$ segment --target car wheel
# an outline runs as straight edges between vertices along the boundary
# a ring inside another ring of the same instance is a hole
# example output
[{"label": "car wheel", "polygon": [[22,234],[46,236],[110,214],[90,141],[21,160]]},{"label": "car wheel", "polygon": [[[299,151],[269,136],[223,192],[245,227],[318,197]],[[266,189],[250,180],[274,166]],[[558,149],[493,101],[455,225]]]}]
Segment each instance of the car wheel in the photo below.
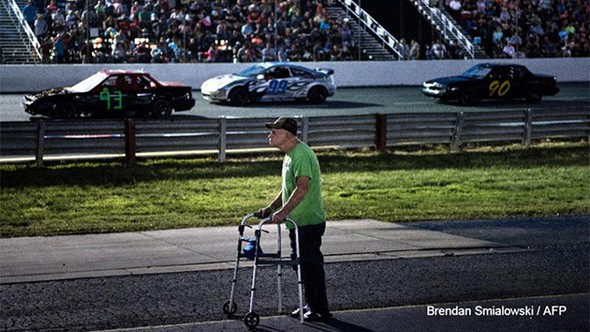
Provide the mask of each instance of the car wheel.
[{"label": "car wheel", "polygon": [[237,106],[243,106],[247,104],[249,100],[249,96],[247,88],[239,87],[238,88],[234,88],[230,93],[229,95],[229,99],[231,103]]},{"label": "car wheel", "polygon": [[476,99],[476,95],[474,90],[470,89],[466,89],[460,93],[459,100],[459,102],[463,105],[472,105],[475,103]]},{"label": "car wheel", "polygon": [[95,116],[95,112],[91,111],[81,111],[83,110],[76,112],[75,116],[78,118],[94,118]]},{"label": "car wheel", "polygon": [[168,100],[164,99],[158,99],[153,103],[151,113],[150,111],[150,116],[154,118],[163,118],[168,117],[171,115],[172,111],[172,106],[170,102]]},{"label": "car wheel", "polygon": [[56,118],[71,118],[75,116],[76,115],[76,111],[75,107],[72,103],[68,102],[61,102],[53,105],[53,109],[51,113],[51,117]]},{"label": "car wheel", "polygon": [[540,102],[542,98],[542,95],[536,91],[534,90],[530,90],[526,92],[525,99],[527,102],[536,103]]},{"label": "car wheel", "polygon": [[328,94],[325,88],[321,86],[315,86],[310,89],[307,96],[308,100],[312,103],[317,104],[325,102],[326,99]]}]

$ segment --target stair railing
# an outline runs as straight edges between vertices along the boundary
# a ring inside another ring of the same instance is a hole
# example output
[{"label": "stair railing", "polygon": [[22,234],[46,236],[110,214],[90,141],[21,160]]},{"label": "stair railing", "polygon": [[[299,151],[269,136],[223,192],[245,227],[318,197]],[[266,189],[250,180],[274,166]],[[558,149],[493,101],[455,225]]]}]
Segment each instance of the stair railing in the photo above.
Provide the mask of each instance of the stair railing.
[{"label": "stair railing", "polygon": [[[473,59],[475,55],[475,48],[472,42],[463,34],[462,30],[453,23],[440,9],[435,6],[429,6],[429,0],[413,0],[414,3],[418,9],[428,20],[431,24],[439,26],[442,37],[446,42],[453,40],[468,54],[469,58]],[[443,26],[441,27],[438,22]]]},{"label": "stair railing", "polygon": [[399,52],[400,44],[398,40],[394,37],[373,18],[356,3],[351,0],[338,0],[345,8],[348,14],[353,16],[357,18],[359,23],[367,29],[371,31],[382,41],[384,46],[385,46],[395,53],[399,60],[404,60],[403,55]]},{"label": "stair railing", "polygon": [[25,19],[15,0],[8,0],[8,4],[16,16],[20,25],[24,30],[30,43],[32,44],[35,54],[32,54],[41,61],[42,57],[40,50],[40,44],[34,33]]}]

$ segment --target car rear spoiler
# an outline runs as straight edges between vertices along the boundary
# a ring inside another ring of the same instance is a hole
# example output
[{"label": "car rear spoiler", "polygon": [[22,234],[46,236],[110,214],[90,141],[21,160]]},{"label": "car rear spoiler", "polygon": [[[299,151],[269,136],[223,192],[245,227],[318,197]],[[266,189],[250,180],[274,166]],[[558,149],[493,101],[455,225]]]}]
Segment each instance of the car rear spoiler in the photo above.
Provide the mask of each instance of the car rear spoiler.
[{"label": "car rear spoiler", "polygon": [[320,72],[326,75],[332,75],[334,74],[334,70],[333,69],[325,68],[316,68],[316,71]]}]

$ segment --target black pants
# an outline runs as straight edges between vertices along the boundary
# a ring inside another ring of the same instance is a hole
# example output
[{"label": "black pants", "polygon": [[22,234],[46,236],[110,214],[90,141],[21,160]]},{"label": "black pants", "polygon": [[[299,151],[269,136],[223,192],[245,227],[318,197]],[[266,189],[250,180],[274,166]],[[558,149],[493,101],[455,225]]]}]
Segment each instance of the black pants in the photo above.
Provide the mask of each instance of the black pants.
[{"label": "black pants", "polygon": [[[316,225],[304,226],[298,228],[299,232],[300,259],[301,265],[301,277],[305,292],[305,298],[311,311],[321,314],[325,314],[329,313],[325,281],[324,262],[324,258],[320,249],[322,241],[322,237],[325,231],[326,223]],[[295,253],[296,251],[295,232],[292,228],[289,232],[292,252],[291,257],[296,257]]]}]

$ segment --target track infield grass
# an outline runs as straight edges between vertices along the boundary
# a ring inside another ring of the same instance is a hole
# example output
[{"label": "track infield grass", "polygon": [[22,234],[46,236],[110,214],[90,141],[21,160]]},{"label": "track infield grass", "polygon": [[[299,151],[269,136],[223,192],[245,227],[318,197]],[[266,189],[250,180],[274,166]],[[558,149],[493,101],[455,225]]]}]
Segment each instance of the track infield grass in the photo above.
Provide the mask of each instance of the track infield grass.
[{"label": "track infield grass", "polygon": [[[131,168],[108,162],[55,164],[40,169],[31,165],[0,165],[0,237],[35,236],[136,231],[208,226],[237,225],[242,216],[267,205],[279,192],[282,155],[278,154],[232,158],[224,163],[202,158],[184,159],[146,160]],[[590,214],[590,174],[588,141],[569,143],[546,143],[527,148],[517,145],[481,148],[455,153],[444,151],[397,151],[384,154],[373,152],[327,151],[318,153],[322,170],[324,202],[329,220],[369,218],[390,222],[429,220],[495,219],[511,217]]]}]

